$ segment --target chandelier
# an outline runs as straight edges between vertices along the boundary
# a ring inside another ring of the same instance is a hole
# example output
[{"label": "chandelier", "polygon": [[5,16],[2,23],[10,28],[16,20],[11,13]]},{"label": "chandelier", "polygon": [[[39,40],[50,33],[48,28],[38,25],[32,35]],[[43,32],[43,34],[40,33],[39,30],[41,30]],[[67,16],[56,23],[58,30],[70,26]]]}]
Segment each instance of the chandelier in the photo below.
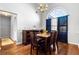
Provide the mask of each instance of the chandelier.
[{"label": "chandelier", "polygon": [[43,13],[43,12],[47,11],[48,7],[48,5],[44,3],[41,3],[38,8],[39,11]]}]

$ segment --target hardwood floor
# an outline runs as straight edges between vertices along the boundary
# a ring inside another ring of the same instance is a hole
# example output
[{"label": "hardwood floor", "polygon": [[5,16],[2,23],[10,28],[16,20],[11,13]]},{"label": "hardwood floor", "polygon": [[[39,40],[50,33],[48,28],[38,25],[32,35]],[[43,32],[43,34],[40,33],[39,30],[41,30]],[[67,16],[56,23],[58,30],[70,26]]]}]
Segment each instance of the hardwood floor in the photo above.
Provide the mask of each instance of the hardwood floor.
[{"label": "hardwood floor", "polygon": [[[28,45],[23,45],[22,44],[15,46],[15,44],[12,48],[0,50],[0,55],[30,55],[30,44]],[[56,54],[56,53],[52,51],[52,55],[75,55],[79,55],[79,50],[78,46],[70,44],[66,44],[62,43],[59,42],[59,52]],[[33,52],[33,55],[37,54],[36,53],[35,49]],[[44,53],[39,53],[39,55],[44,55]]]}]

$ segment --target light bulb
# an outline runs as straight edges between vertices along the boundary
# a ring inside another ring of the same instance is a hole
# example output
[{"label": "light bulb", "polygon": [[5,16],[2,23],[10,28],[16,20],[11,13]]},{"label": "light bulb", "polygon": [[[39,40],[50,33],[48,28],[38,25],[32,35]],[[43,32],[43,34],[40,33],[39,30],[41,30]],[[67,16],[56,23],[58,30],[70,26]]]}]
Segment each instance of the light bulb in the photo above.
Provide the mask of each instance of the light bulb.
[{"label": "light bulb", "polygon": [[42,4],[40,4],[40,7],[44,5]]}]

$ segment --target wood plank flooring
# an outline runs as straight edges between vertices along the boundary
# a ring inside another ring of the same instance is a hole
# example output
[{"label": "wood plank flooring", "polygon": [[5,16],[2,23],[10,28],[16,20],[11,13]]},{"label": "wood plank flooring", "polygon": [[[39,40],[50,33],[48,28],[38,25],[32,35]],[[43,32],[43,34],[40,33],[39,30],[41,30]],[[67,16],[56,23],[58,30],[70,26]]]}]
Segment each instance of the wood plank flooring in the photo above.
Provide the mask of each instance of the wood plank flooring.
[{"label": "wood plank flooring", "polygon": [[[0,50],[0,55],[30,55],[30,43],[29,45],[25,45],[19,44],[21,45],[16,45],[15,47],[15,44],[12,48]],[[62,43],[59,42],[59,51],[60,52],[56,53],[52,51],[52,55],[79,55],[79,50],[78,46],[72,44],[68,44]],[[34,51],[33,49],[33,55],[37,54],[36,53],[35,49]],[[44,55],[44,53],[39,53],[39,55]],[[49,55],[49,54],[48,53],[48,55]]]}]

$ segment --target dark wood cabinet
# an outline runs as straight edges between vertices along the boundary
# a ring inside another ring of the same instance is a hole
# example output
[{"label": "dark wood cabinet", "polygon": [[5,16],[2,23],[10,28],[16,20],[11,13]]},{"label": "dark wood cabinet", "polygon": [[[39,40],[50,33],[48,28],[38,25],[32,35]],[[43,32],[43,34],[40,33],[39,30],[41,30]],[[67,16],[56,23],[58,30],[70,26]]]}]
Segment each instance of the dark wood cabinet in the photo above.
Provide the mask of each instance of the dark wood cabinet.
[{"label": "dark wood cabinet", "polygon": [[31,41],[30,34],[30,30],[23,30],[22,33],[22,43],[26,45],[29,44],[30,44],[30,39]]},{"label": "dark wood cabinet", "polygon": [[41,30],[22,30],[22,44],[26,45],[31,43],[31,36],[30,32],[37,32]]}]

